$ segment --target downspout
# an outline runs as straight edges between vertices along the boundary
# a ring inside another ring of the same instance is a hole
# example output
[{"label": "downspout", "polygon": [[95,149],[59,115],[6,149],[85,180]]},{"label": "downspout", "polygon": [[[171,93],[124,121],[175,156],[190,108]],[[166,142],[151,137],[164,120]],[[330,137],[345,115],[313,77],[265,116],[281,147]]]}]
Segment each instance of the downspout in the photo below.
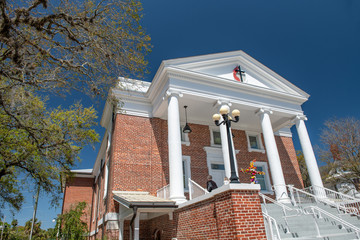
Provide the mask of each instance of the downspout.
[{"label": "downspout", "polygon": [[[92,222],[94,215],[93,217],[94,207],[95,207],[94,204],[94,198],[95,184],[93,184],[92,189],[93,190],[92,194],[91,209],[90,219],[89,230],[89,237],[88,239],[90,240],[91,236],[90,236],[92,225],[93,220]],[[96,228],[95,229],[96,231]]]},{"label": "downspout", "polygon": [[101,182],[101,178],[100,174],[101,176],[102,160],[100,163],[100,170],[98,176],[97,183],[98,181],[97,188],[97,196],[96,213],[96,217],[95,232],[95,236],[97,236],[98,232],[97,233],[98,227],[98,214],[100,206],[100,198]]},{"label": "downspout", "polygon": [[134,206],[133,209],[133,216],[130,222],[130,240],[131,240],[133,239],[134,231],[133,227],[133,223],[137,215],[137,211],[138,207],[136,206]]}]

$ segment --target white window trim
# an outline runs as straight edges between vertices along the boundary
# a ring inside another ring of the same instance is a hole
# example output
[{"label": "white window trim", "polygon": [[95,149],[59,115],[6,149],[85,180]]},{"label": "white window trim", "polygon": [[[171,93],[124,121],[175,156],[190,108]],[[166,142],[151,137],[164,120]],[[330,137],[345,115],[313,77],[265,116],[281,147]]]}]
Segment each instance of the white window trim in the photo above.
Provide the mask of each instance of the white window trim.
[{"label": "white window trim", "polygon": [[215,147],[219,147],[220,149],[222,145],[220,144],[215,144],[214,141],[213,131],[220,132],[220,131],[219,127],[215,127],[209,126],[210,134],[210,146]]},{"label": "white window trim", "polygon": [[108,190],[108,180],[109,164],[109,159],[106,165],[105,164],[105,168],[104,181],[105,181],[104,184],[104,194],[103,199],[106,199]]},{"label": "white window trim", "polygon": [[266,190],[261,190],[261,193],[268,194],[273,194],[271,182],[270,182],[268,166],[267,162],[262,162],[256,161],[255,163],[254,161],[254,166],[257,167],[262,167],[264,173],[265,173],[264,177],[265,177]]},{"label": "white window trim", "polygon": [[[184,171],[185,178],[187,182],[190,177],[191,180],[191,160],[190,156],[182,156],[182,161],[185,162],[185,169],[183,169],[187,172],[185,173]],[[189,188],[188,185],[183,187],[185,192],[189,192]]]},{"label": "white window trim", "polygon": [[190,142],[189,140],[188,133],[184,133],[183,130],[184,126],[185,128],[185,124],[181,124],[181,136],[184,136],[184,140],[186,141],[181,141],[182,145],[190,146]]},{"label": "white window trim", "polygon": [[[248,151],[251,152],[258,152],[265,153],[265,151],[264,146],[262,142],[261,133],[255,132],[250,132],[246,131],[247,140],[248,146]],[[250,136],[254,136],[256,137],[258,141],[259,149],[257,149],[251,148],[250,143],[249,135]]]}]

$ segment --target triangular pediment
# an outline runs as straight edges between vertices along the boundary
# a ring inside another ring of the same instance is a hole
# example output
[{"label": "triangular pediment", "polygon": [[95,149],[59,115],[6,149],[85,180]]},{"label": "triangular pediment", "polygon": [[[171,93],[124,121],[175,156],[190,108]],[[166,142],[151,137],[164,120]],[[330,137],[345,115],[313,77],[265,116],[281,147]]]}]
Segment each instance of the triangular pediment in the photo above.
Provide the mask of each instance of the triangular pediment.
[{"label": "triangular pediment", "polygon": [[[288,81],[265,66],[242,51],[234,51],[236,52],[231,52],[215,54],[169,60],[164,61],[165,66],[172,67],[198,74],[202,74],[204,77],[209,76],[236,82],[243,85],[252,86],[262,89],[272,90],[277,92],[309,98],[309,95]],[[244,72],[241,77],[235,70],[239,65],[241,69]]]}]

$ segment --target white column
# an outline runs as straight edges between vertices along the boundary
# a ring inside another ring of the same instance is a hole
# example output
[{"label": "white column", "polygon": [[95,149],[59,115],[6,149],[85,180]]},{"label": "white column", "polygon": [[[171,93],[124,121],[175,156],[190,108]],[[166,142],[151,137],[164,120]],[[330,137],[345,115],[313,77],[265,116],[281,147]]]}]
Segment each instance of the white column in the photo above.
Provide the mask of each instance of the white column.
[{"label": "white column", "polygon": [[276,199],[281,202],[290,202],[287,192],[283,173],[279,155],[274,135],[270,118],[271,111],[267,109],[260,109],[257,114],[260,116],[262,130],[264,138],[266,148],[266,152],[270,167],[271,174],[273,183],[275,189]]},{"label": "white column", "polygon": [[302,116],[298,115],[295,119],[297,132],[298,134],[303,153],[305,161],[309,175],[312,187],[313,186],[317,186],[323,188],[323,184],[319,170],[314,153],[304,120],[308,119],[304,116]]},{"label": "white column", "polygon": [[[224,161],[225,175],[228,179],[230,179],[231,173],[230,161],[229,150],[228,146],[227,133],[226,127],[223,123],[219,126],[220,128],[221,142],[223,158]],[[234,161],[236,173],[237,177],[238,175],[238,170],[237,165],[236,154],[233,141],[232,140],[232,145],[234,156]],[[228,108],[230,113],[230,109],[231,103],[224,103],[220,101],[218,101],[218,104],[220,104],[219,110],[224,106]],[[224,121],[223,120],[223,117],[221,116],[220,122]]]},{"label": "white column", "polygon": [[181,94],[175,92],[167,91],[168,101],[168,140],[169,162],[170,190],[170,199],[176,201],[177,204],[180,204],[186,201],[184,194],[183,173],[182,160],[181,137],[180,128],[179,105],[178,97],[181,97]]},{"label": "white column", "polygon": [[[224,162],[225,174],[228,179],[230,179],[231,173],[230,161],[228,144],[227,135],[226,125],[222,124],[218,127],[220,128],[221,142],[222,151],[223,157]],[[224,104],[220,105],[219,109],[224,106],[228,107],[229,109],[229,105],[227,104]],[[224,120],[222,116],[221,117],[220,122],[222,122]]]},{"label": "white column", "polygon": [[119,240],[124,240],[124,235],[123,237],[124,229],[124,219],[120,219],[119,222]]},{"label": "white column", "polygon": [[140,212],[137,212],[137,214],[134,220],[134,240],[139,240],[140,224],[139,226],[140,218]]}]

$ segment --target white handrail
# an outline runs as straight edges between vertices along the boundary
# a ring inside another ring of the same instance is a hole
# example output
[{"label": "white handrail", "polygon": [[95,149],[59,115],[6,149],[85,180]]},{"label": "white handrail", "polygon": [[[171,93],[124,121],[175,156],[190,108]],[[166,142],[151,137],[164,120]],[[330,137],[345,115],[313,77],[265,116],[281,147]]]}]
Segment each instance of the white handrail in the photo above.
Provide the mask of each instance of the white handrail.
[{"label": "white handrail", "polygon": [[301,210],[299,209],[294,209],[279,202],[278,202],[275,200],[261,193],[259,193],[259,196],[263,198],[263,202],[266,208],[266,201],[264,200],[267,200],[280,207],[285,210],[291,211],[295,211],[299,214],[301,214]]},{"label": "white handrail", "polygon": [[[275,219],[267,214],[268,213],[263,212],[263,216],[266,221],[267,225],[268,223],[268,228],[270,232],[270,240],[281,240],[281,239],[277,223]],[[274,235],[273,225],[275,228],[276,235]]]},{"label": "white handrail", "polygon": [[[357,237],[357,239],[360,239],[360,228],[357,227],[353,225],[334,215],[318,207],[314,206],[309,206],[302,209],[304,210],[304,214],[312,214],[314,217],[315,218],[317,217],[315,211],[318,211],[319,215],[317,216],[321,217],[320,213],[327,216],[327,217],[331,218],[335,221],[339,222],[343,227],[346,227],[355,233]],[[320,232],[318,226],[315,227],[317,227],[318,233],[319,236],[320,234]],[[311,209],[311,212],[308,212],[307,209]],[[315,220],[316,225],[317,225],[316,221]]]},{"label": "white handrail", "polygon": [[170,193],[170,185],[167,185],[157,190],[157,197],[160,197],[164,199],[169,199]]},{"label": "white handrail", "polygon": [[205,194],[210,193],[207,190],[202,187],[197,183],[189,178],[188,180],[189,192],[189,200],[190,200],[194,198],[198,197]]},{"label": "white handrail", "polygon": [[324,192],[328,201],[332,201],[337,204],[341,205],[340,209],[344,209],[346,213],[354,214],[355,215],[360,216],[360,199],[355,198],[353,197],[330,189],[317,186],[310,186],[312,187],[308,188],[314,192],[318,191],[317,192],[321,191]]},{"label": "white handrail", "polygon": [[[347,214],[351,214],[359,216],[359,210],[360,204],[357,200],[355,203],[348,201],[335,201],[330,198],[327,197],[322,195],[317,195],[307,192],[306,189],[302,190],[295,187],[291,185],[287,185],[288,188],[291,195],[291,200],[293,205],[296,206],[297,203],[299,203],[310,200],[313,202],[322,202],[326,204],[334,207],[338,209],[339,212],[342,212]],[[326,192],[324,188],[320,189],[322,192]],[[300,197],[301,193],[303,195]],[[312,189],[307,189],[310,190]]]}]

